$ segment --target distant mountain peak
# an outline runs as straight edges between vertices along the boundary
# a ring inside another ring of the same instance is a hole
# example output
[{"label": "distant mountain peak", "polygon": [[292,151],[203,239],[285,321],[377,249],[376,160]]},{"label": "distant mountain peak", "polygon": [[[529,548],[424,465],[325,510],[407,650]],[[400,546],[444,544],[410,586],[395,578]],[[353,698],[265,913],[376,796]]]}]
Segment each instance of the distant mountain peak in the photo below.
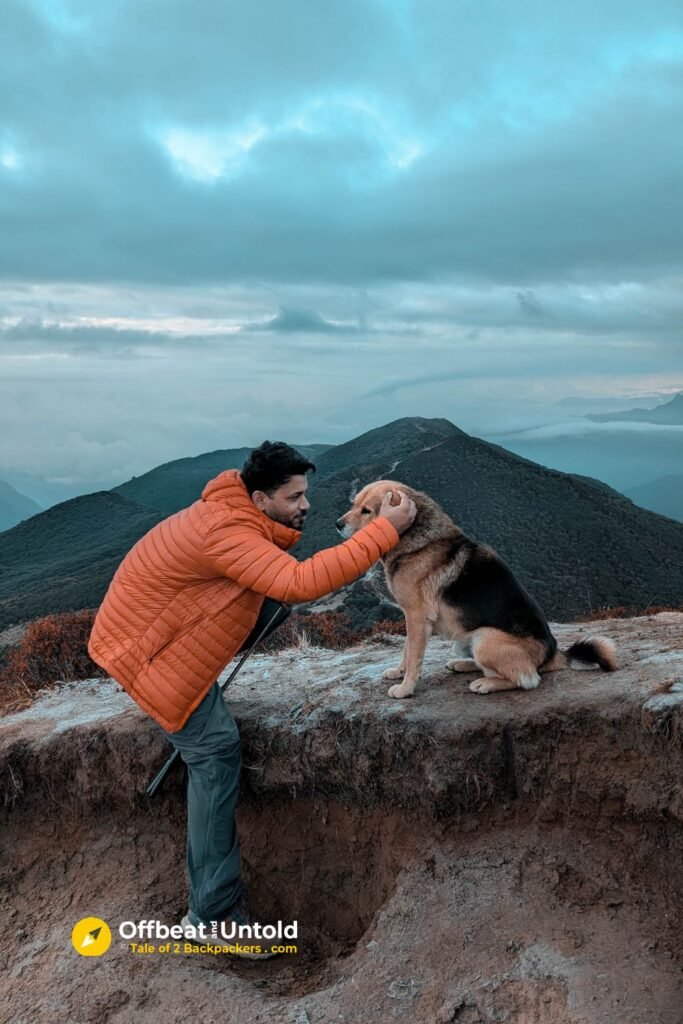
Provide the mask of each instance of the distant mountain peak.
[{"label": "distant mountain peak", "polygon": [[670,400],[650,409],[635,408],[618,412],[594,414],[588,414],[587,418],[595,422],[645,422],[663,425],[683,425],[683,392],[678,392]]},{"label": "distant mountain peak", "polygon": [[415,416],[410,417],[404,417],[397,419],[373,430],[385,431],[398,426],[409,426],[421,432],[430,431],[445,434],[457,434],[461,435],[466,433],[448,419],[441,417],[430,418]]},{"label": "distant mountain peak", "polygon": [[42,511],[40,506],[32,499],[18,491],[11,485],[4,480],[0,480],[0,531],[12,528],[13,526]]}]

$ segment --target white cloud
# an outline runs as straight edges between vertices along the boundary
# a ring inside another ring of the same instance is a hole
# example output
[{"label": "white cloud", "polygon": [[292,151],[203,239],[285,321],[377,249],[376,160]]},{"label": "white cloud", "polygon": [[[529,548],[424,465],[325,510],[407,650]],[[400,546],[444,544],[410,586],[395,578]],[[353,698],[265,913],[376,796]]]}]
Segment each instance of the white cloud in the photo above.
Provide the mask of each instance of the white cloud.
[{"label": "white cloud", "polygon": [[211,130],[172,128],[161,130],[159,134],[162,144],[176,163],[181,172],[198,181],[210,183],[222,178],[236,177],[242,170],[249,152],[267,133],[266,126],[255,124],[232,130]]},{"label": "white cloud", "polygon": [[17,151],[9,146],[0,150],[0,164],[8,170],[14,171],[19,169],[21,165],[21,159]]}]

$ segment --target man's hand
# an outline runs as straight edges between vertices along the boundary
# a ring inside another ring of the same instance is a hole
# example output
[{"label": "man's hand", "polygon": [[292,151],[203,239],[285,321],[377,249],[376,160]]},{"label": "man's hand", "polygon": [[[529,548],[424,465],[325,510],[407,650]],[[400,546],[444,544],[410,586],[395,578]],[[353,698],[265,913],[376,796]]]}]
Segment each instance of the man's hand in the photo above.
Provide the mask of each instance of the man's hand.
[{"label": "man's hand", "polygon": [[[378,514],[387,518],[394,526],[400,536],[413,522],[417,512],[416,504],[408,495],[401,491],[395,491],[389,490],[385,495]],[[392,502],[393,495],[398,495],[400,500],[397,504]]]}]

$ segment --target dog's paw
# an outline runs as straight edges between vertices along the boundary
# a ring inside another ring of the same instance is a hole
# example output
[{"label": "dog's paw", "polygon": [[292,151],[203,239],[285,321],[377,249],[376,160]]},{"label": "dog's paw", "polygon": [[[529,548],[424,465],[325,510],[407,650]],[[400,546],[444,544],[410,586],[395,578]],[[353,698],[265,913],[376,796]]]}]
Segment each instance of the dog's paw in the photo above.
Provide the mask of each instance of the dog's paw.
[{"label": "dog's paw", "polygon": [[394,698],[401,699],[411,696],[413,691],[411,687],[406,687],[402,684],[396,684],[398,685],[391,686],[388,691],[388,695]]},{"label": "dog's paw", "polygon": [[469,684],[469,688],[472,692],[484,694],[494,692],[497,688],[496,684],[494,680],[483,677],[473,681]]},{"label": "dog's paw", "polygon": [[397,666],[397,667],[390,668],[384,671],[382,675],[382,679],[399,679],[403,677],[405,669]]},{"label": "dog's paw", "polygon": [[446,663],[445,668],[454,672],[470,672],[478,670],[477,664],[471,659],[455,659]]}]

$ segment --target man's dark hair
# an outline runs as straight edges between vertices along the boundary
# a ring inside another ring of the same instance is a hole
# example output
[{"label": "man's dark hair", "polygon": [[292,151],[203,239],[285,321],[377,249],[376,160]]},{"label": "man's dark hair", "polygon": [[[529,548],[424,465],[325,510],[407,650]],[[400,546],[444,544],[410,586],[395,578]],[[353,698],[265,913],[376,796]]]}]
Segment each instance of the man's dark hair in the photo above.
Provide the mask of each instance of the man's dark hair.
[{"label": "man's dark hair", "polygon": [[242,478],[250,495],[256,490],[261,490],[271,497],[273,492],[288,481],[292,476],[305,474],[309,470],[316,471],[316,465],[295,449],[283,442],[264,441],[259,447],[252,450],[241,471]]}]

